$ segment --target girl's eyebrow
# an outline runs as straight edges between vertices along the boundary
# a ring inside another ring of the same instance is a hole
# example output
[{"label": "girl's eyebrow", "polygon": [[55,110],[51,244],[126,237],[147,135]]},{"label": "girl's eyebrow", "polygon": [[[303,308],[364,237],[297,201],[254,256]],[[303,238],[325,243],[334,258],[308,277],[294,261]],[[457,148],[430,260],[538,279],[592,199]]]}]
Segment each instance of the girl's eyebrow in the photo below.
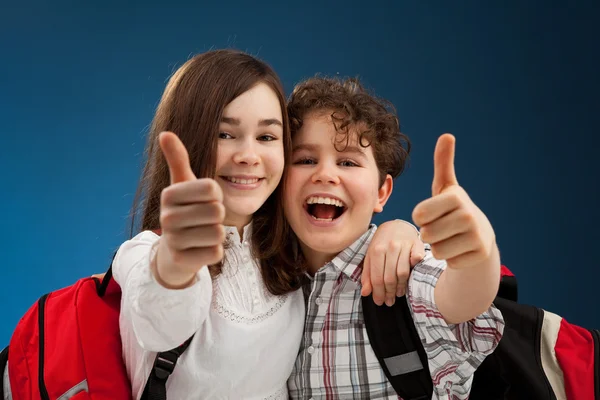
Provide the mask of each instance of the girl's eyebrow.
[{"label": "girl's eyebrow", "polygon": [[[277,125],[282,127],[282,123],[279,119],[275,118],[269,118],[267,119],[263,119],[259,120],[258,126],[264,127],[273,125]],[[239,118],[227,117],[223,116],[221,119],[221,122],[236,126],[240,126],[241,122]]]}]

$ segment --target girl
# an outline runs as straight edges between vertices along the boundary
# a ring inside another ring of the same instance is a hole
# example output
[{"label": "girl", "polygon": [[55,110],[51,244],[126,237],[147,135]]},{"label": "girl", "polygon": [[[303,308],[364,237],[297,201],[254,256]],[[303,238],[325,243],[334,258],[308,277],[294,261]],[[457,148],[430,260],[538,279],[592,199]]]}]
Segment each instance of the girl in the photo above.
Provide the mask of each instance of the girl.
[{"label": "girl", "polygon": [[[184,64],[170,79],[156,112],[148,140],[147,158],[136,200],[135,211],[141,211],[141,233],[121,245],[113,263],[113,274],[122,289],[120,325],[124,357],[135,400],[140,398],[158,352],[172,349],[193,338],[167,383],[167,394],[170,399],[226,398],[273,399],[287,398],[286,381],[290,375],[299,347],[304,323],[304,300],[299,287],[304,271],[279,258],[279,250],[289,229],[282,211],[280,182],[292,147],[282,85],[272,68],[251,56],[237,51],[219,50],[198,55]],[[403,235],[408,238],[404,243],[412,244],[417,236],[408,224],[400,224],[393,227],[387,237]],[[398,253],[388,257],[387,264],[393,259],[394,274],[405,266]],[[374,264],[372,269],[383,276],[383,266]],[[384,234],[379,244],[387,244]]]}]

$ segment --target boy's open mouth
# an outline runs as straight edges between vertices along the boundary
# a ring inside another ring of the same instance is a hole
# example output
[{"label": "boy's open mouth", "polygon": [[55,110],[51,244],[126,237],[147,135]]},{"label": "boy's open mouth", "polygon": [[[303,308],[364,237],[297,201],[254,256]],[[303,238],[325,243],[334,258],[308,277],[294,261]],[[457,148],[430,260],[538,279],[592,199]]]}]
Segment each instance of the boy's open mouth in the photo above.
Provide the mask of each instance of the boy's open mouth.
[{"label": "boy's open mouth", "polygon": [[341,200],[331,197],[311,196],[306,199],[304,207],[310,216],[318,221],[330,222],[338,218],[346,211],[347,207]]}]

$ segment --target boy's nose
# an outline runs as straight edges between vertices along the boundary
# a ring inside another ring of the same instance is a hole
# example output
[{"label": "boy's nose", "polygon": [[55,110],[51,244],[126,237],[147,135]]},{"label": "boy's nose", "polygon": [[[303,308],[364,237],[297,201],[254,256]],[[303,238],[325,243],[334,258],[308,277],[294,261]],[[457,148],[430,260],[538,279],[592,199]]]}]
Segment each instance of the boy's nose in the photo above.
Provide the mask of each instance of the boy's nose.
[{"label": "boy's nose", "polygon": [[339,179],[338,175],[333,172],[332,169],[325,166],[321,166],[323,167],[318,168],[313,175],[312,180],[313,183],[330,184],[335,184],[333,185],[339,184]]}]

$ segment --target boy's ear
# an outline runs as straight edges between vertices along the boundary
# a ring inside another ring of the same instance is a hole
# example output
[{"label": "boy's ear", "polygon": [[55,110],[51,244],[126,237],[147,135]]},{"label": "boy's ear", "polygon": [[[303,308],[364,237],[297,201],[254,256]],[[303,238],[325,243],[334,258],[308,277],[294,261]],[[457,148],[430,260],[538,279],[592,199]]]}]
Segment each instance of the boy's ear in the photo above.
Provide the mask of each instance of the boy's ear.
[{"label": "boy's ear", "polygon": [[377,213],[382,212],[384,207],[392,192],[393,188],[393,178],[388,174],[385,179],[384,182],[378,191],[378,200],[373,212]]}]

